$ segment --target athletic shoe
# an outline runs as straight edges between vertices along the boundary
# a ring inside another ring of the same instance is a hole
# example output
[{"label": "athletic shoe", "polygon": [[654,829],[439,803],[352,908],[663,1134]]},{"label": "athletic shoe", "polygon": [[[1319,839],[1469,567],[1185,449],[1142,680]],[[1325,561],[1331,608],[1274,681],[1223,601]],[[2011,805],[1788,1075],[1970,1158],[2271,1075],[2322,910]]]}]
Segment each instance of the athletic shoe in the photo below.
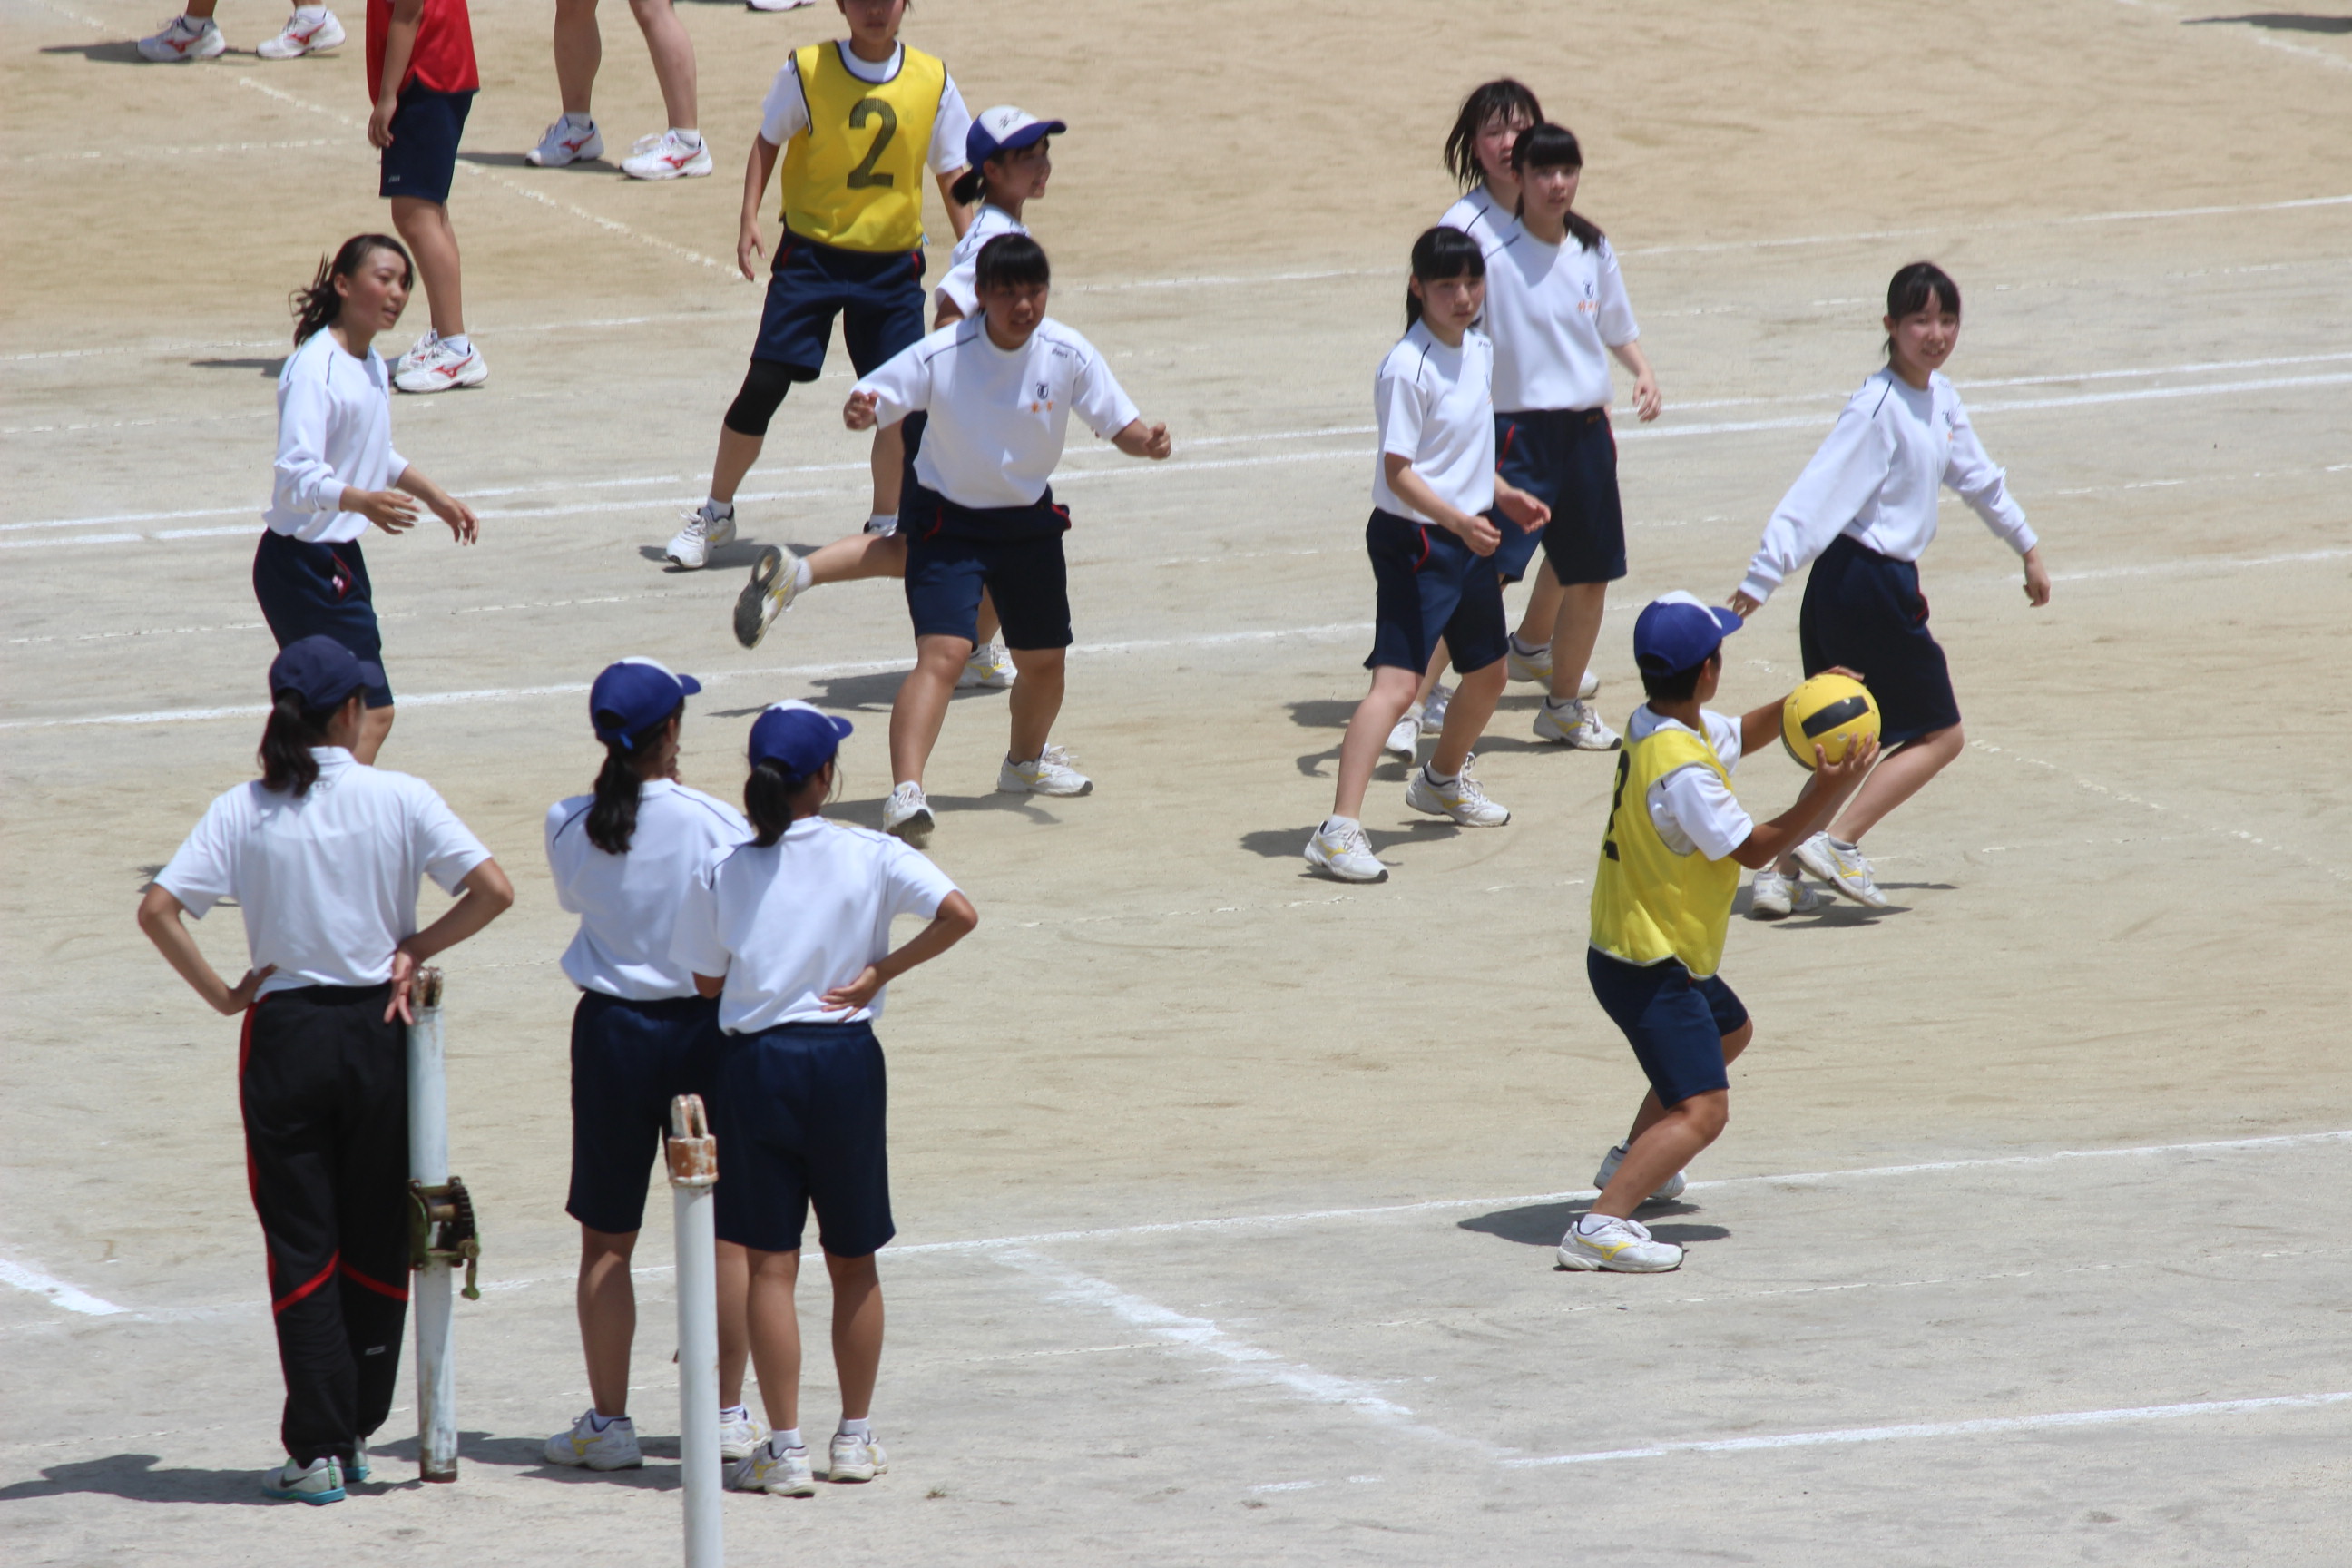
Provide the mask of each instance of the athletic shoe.
[{"label": "athletic shoe", "polygon": [[371,1479],[372,1470],[366,1440],[362,1438],[356,1442],[353,1460],[341,1467],[346,1482],[365,1483]]},{"label": "athletic shoe", "polygon": [[1419,725],[1420,734],[1433,736],[1442,733],[1445,715],[1448,710],[1453,689],[1441,682],[1433,684],[1421,713]]},{"label": "athletic shoe", "polygon": [[559,115],[559,119],[548,127],[538,145],[524,155],[527,162],[536,166],[551,168],[601,158],[604,150],[600,132],[590,117],[584,130],[576,127],[567,115]]},{"label": "athletic shoe", "polygon": [[1551,663],[1549,645],[1542,645],[1525,654],[1520,653],[1515,639],[1507,644],[1507,670],[1508,679],[1511,682],[1538,684],[1549,687],[1551,677]]},{"label": "athletic shoe", "polygon": [[257,46],[257,56],[268,59],[289,59],[333,48],[345,42],[346,33],[338,19],[323,6],[304,6],[296,8],[279,35]]},{"label": "athletic shoe", "polygon": [[796,572],[788,566],[785,552],[773,545],[763,547],[734,608],[733,627],[737,641],[747,649],[757,646],[775,620],[790,606],[798,591]]},{"label": "athletic shoe", "polygon": [[1560,1267],[1578,1271],[1666,1272],[1681,1267],[1685,1255],[1682,1247],[1654,1240],[1646,1227],[1630,1219],[1586,1215],[1570,1226],[1556,1253]]},{"label": "athletic shoe", "polygon": [[721,1419],[719,1450],[722,1460],[731,1464],[748,1458],[771,1436],[771,1430],[765,1423],[747,1411],[734,1420]]},{"label": "athletic shoe", "polygon": [[1471,759],[1466,759],[1459,776],[1442,784],[1433,777],[1426,764],[1414,770],[1408,785],[1406,803],[1410,808],[1428,814],[1447,816],[1458,824],[1469,826],[1498,826],[1509,822],[1509,811],[1487,798],[1471,771]]},{"label": "athletic shoe", "polygon": [[[1621,1143],[1611,1148],[1592,1180],[1595,1190],[1605,1189],[1617,1172],[1627,1151],[1627,1144]],[[1647,1196],[1644,1202],[1665,1202],[1680,1197],[1687,1187],[1685,1173],[1678,1172],[1671,1175]]]},{"label": "athletic shoe", "polygon": [[935,818],[919,783],[899,783],[885,804],[883,820],[884,830],[919,849],[925,847],[935,827]]},{"label": "athletic shoe", "polygon": [[226,41],[212,18],[198,20],[181,15],[156,35],[139,40],[137,49],[143,59],[159,63],[184,63],[216,58],[226,51]]},{"label": "athletic shoe", "polygon": [[746,0],[747,9],[753,12],[765,13],[782,13],[814,4],[815,0]]},{"label": "athletic shoe", "polygon": [[996,788],[999,793],[1030,794],[1059,797],[1083,796],[1091,793],[1092,782],[1064,761],[1044,754],[1033,761],[1015,761],[1008,756],[1002,764]]},{"label": "athletic shoe", "polygon": [[403,356],[393,384],[403,393],[421,395],[477,386],[487,381],[487,363],[478,348],[470,343],[461,354],[436,333],[431,333]]},{"label": "athletic shoe", "polygon": [[1417,742],[1423,731],[1423,713],[1410,707],[1406,712],[1392,728],[1383,744],[1383,755],[1391,753],[1401,756],[1409,767],[1417,758]]},{"label": "athletic shoe", "polygon": [[639,1467],[644,1462],[632,1421],[626,1417],[614,1418],[598,1431],[593,1425],[593,1409],[583,1413],[570,1430],[551,1436],[543,1447],[544,1458],[551,1463],[604,1471]]},{"label": "athletic shoe", "polygon": [[1326,822],[1316,828],[1304,850],[1304,858],[1311,868],[1342,881],[1353,883],[1376,883],[1387,880],[1388,870],[1376,857],[1361,826],[1352,825],[1333,835]]},{"label": "athletic shoe", "polygon": [[1751,918],[1771,920],[1783,918],[1793,912],[1812,910],[1820,906],[1822,898],[1803,883],[1801,876],[1783,876],[1769,867],[1756,873],[1751,885]]},{"label": "athletic shoe", "polygon": [[261,1481],[265,1494],[278,1500],[294,1500],[314,1505],[340,1502],[348,1498],[339,1463],[332,1456],[315,1460],[306,1467],[295,1465],[290,1459],[283,1466],[264,1473]]},{"label": "athletic shoe", "polygon": [[844,1432],[836,1432],[831,1440],[827,1478],[830,1482],[866,1482],[888,1470],[887,1455],[879,1441],[870,1436],[861,1438]]},{"label": "athletic shoe", "polygon": [[736,519],[731,506],[723,513],[714,511],[709,500],[681,515],[685,524],[665,549],[666,559],[686,570],[699,570],[707,564],[709,551],[732,542],[736,536]]},{"label": "athletic shoe", "polygon": [[730,1466],[726,1483],[730,1489],[765,1492],[775,1496],[806,1497],[814,1495],[814,1482],[806,1447],[779,1449],[771,1436]]},{"label": "athletic shoe", "polygon": [[1603,723],[1589,706],[1579,699],[1563,706],[1548,700],[1534,721],[1533,732],[1539,739],[1586,751],[1612,751],[1622,744],[1622,736]]},{"label": "athletic shoe", "polygon": [[1016,673],[1002,643],[991,641],[975,647],[957,681],[957,689],[1006,689],[1013,685]]},{"label": "athletic shoe", "polygon": [[621,163],[622,172],[631,178],[652,181],[706,176],[713,172],[713,160],[707,142],[698,137],[691,144],[675,129],[641,139],[634,145],[632,154]]},{"label": "athletic shoe", "polygon": [[1842,844],[1821,831],[1797,847],[1793,854],[1803,868],[1831,885],[1836,892],[1870,909],[1885,910],[1890,902],[1875,886],[1871,863],[1855,846]]}]

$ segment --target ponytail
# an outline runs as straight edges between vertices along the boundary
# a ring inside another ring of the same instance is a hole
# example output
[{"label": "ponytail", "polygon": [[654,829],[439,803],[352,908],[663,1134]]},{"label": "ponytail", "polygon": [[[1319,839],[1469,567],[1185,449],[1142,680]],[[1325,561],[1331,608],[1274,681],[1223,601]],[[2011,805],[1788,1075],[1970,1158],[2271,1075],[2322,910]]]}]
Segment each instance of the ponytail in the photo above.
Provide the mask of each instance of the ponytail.
[{"label": "ponytail", "polygon": [[319,764],[310,749],[326,743],[326,728],[336,709],[314,710],[307,708],[299,693],[289,689],[277,692],[257,752],[264,790],[303,797],[319,775]]},{"label": "ponytail", "polygon": [[[1481,247],[1475,239],[1461,231],[1442,225],[1424,231],[1413,244],[1411,260],[1412,277],[1424,285],[1465,277],[1484,279],[1486,270]],[[1423,319],[1423,306],[1421,297],[1409,288],[1405,303],[1407,330]]]},{"label": "ponytail", "polygon": [[[768,759],[754,763],[746,782],[744,793],[745,816],[755,830],[754,847],[770,847],[782,837],[797,816],[808,816],[808,811],[795,809],[804,805],[820,775],[799,776],[788,773],[782,763]],[[833,771],[830,794],[837,794],[842,781],[837,759],[829,764]]]},{"label": "ponytail", "polygon": [[[1565,127],[1543,121],[1522,133],[1513,147],[1511,166],[1523,184],[1518,215],[1524,216],[1526,174],[1529,169],[1567,167],[1581,170],[1584,162],[1577,137]],[[1594,251],[1605,237],[1602,229],[1572,209],[1562,216],[1567,232],[1585,252]]]},{"label": "ponytail", "polygon": [[585,833],[592,845],[607,854],[625,855],[631,849],[644,780],[642,762],[658,743],[667,726],[682,720],[683,701],[672,712],[636,733],[606,741],[606,758],[593,785],[593,801],[585,820]]},{"label": "ponytail", "polygon": [[334,286],[334,279],[354,277],[372,253],[379,249],[389,250],[400,257],[404,271],[404,287],[414,286],[414,267],[408,251],[399,240],[390,236],[370,233],[353,237],[342,243],[332,258],[322,257],[310,286],[289,294],[289,307],[296,319],[294,339],[297,348],[338,320],[344,300]]}]

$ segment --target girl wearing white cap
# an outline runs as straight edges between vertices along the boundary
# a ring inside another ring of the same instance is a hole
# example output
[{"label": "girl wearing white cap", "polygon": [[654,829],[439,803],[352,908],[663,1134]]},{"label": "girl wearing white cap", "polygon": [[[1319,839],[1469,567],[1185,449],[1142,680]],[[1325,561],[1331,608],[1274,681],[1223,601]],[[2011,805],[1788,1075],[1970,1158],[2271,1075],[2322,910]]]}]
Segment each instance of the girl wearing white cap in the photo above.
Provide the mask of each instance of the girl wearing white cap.
[{"label": "girl wearing white cap", "polygon": [[[1058,120],[1042,120],[1011,105],[987,109],[974,121],[966,139],[968,166],[952,189],[957,201],[979,202],[971,226],[959,240],[935,294],[934,331],[977,312],[976,272],[978,253],[988,240],[1003,234],[1029,234],[1022,217],[1027,200],[1042,197],[1052,172],[1050,138],[1067,130]],[[738,602],[734,625],[740,643],[753,647],[800,592],[823,584],[874,577],[904,578],[907,543],[893,529],[887,535],[864,532],[835,542],[794,562],[772,546],[762,552]],[[1015,676],[998,637],[999,622],[992,602],[982,601],[976,646],[957,685],[961,688],[1007,689]],[[918,413],[903,420],[908,471],[912,469],[927,416]]]},{"label": "girl wearing white cap", "polygon": [[[321,1504],[343,1500],[345,1481],[368,1479],[365,1441],[387,1416],[394,1391],[407,1296],[408,1136],[404,1025],[415,968],[485,927],[513,902],[510,883],[487,850],[424,781],[361,764],[352,752],[367,724],[366,691],[382,684],[382,670],[323,634],[291,642],[270,667],[271,710],[259,749],[262,778],[220,795],[142,898],[138,922],[174,970],[217,1012],[244,1018],[237,1077],[251,1194],[265,1236],[273,1321],[286,1388],[281,1433],[289,1461],[262,1478],[270,1497]],[[240,905],[252,967],[232,986],[212,968],[183,919],[232,897]],[[436,921],[419,931],[415,905],[425,876],[457,899]]]},{"label": "girl wearing white cap", "polygon": [[[581,916],[578,932],[562,959],[565,973],[582,992],[571,1029],[572,1161],[567,1210],[583,1230],[577,1308],[593,1403],[570,1429],[547,1440],[549,1461],[607,1471],[643,1463],[628,1405],[628,1372],[636,1315],[629,1266],[643,1217],[649,1166],[658,1155],[675,1095],[703,1092],[718,1026],[716,1005],[698,993],[691,971],[670,956],[673,924],[687,890],[716,855],[751,837],[751,829],[734,808],[678,781],[677,761],[685,700],[701,688],[649,658],[626,658],[606,668],[592,687],[589,712],[606,755],[592,793],[559,801],[546,814],[545,846],[560,904]],[[731,1460],[748,1453],[765,1434],[739,1405],[722,1411],[721,1452]]]},{"label": "girl wearing white cap", "polygon": [[[769,708],[752,725],[745,805],[755,837],[714,861],[692,885],[676,922],[671,952],[705,995],[718,997],[722,1037],[713,1075],[712,1125],[724,1172],[716,1192],[723,1342],[747,1338],[773,1434],[730,1469],[730,1487],[782,1495],[809,1495],[814,1476],[799,1427],[800,1340],[793,1300],[806,1214],[814,1205],[834,1294],[833,1342],[843,1417],[830,1446],[828,1479],[865,1482],[887,1468],[869,1422],[882,1343],[883,1309],[874,1254],[894,1236],[887,1173],[885,1068],[871,1023],[882,1011],[886,983],[952,946],[977,925],[971,902],[923,855],[887,836],[824,820],[821,808],[837,789],[837,746],[852,726],[795,701]],[[929,923],[894,950],[890,926],[904,914]]]},{"label": "girl wearing white cap", "polygon": [[393,449],[390,433],[390,375],[372,340],[396,324],[409,298],[414,274],[408,251],[392,237],[367,233],[346,240],[331,259],[322,259],[310,287],[294,295],[296,350],[281,369],[278,386],[278,430],[272,497],[251,570],[255,596],[280,647],[317,633],[331,637],[378,672],[367,689],[364,720],[350,748],[359,763],[372,764],[394,722],[394,696],[380,669],[382,644],[362,539],[372,526],[395,537],[415,526],[420,500],[447,525],[457,543],[469,544],[478,538],[478,517]]}]

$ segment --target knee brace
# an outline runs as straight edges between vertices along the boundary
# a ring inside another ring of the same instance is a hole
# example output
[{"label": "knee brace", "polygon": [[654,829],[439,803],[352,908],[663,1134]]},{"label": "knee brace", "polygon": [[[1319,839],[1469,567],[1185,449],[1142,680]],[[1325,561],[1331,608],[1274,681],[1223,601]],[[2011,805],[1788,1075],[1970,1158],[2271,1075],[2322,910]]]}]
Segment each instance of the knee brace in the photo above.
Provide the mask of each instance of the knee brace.
[{"label": "knee brace", "polygon": [[752,359],[741,387],[724,418],[725,427],[742,435],[763,438],[774,414],[795,380],[807,378],[795,375],[792,368],[772,361]]}]

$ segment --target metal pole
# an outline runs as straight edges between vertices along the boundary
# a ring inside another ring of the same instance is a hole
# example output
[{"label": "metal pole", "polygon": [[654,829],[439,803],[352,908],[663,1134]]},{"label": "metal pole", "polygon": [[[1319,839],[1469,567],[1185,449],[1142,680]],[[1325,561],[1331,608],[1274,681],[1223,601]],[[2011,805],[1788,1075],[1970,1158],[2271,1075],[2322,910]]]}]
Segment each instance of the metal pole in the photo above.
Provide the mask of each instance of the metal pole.
[{"label": "metal pole", "polygon": [[[428,1254],[415,1264],[412,1293],[416,1331],[416,1363],[420,1475],[426,1482],[454,1482],[457,1476],[457,1437],[454,1394],[454,1329],[450,1258]],[[428,967],[417,971],[411,998],[415,1021],[408,1028],[409,1144],[412,1178],[426,1188],[445,1186],[450,1181],[441,971]]]},{"label": "metal pole", "polygon": [[719,1447],[719,1354],[712,1186],[718,1178],[716,1142],[709,1134],[700,1096],[681,1094],[672,1103],[673,1135],[666,1146],[674,1201],[685,1545],[686,1568],[723,1568],[721,1495],[724,1481]]}]

